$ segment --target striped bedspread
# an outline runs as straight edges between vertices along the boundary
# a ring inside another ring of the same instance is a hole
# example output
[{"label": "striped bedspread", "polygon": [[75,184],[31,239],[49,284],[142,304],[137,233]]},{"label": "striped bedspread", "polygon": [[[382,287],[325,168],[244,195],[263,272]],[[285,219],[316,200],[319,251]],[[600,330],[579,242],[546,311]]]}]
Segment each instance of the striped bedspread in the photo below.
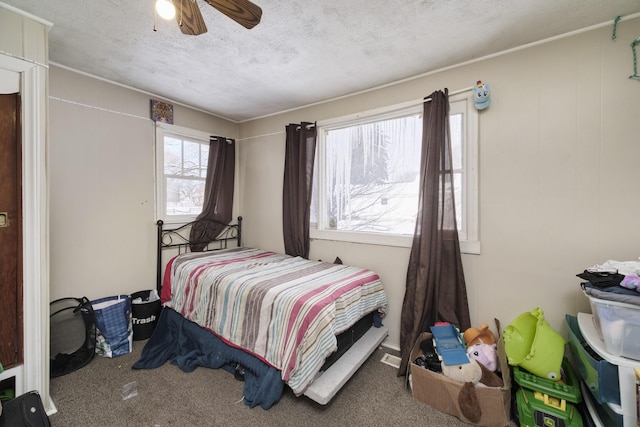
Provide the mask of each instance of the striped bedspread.
[{"label": "striped bedspread", "polygon": [[386,305],[387,298],[377,274],[365,269],[316,261],[250,248],[239,248],[222,251],[184,254],[174,258],[167,272],[171,281],[171,298],[166,304],[190,320],[212,331],[231,344],[250,352],[281,371],[283,380],[289,385],[296,395],[300,395],[313,380],[327,356],[337,349],[336,335],[349,327],[364,315]]}]

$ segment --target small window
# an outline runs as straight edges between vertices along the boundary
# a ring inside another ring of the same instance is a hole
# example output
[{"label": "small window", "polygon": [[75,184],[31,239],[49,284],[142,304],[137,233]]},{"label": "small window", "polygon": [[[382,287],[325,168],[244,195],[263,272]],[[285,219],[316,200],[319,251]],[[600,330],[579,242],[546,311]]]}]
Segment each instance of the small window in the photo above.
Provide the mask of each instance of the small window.
[{"label": "small window", "polygon": [[157,198],[157,217],[166,222],[186,222],[194,220],[202,211],[209,151],[209,135],[189,129],[165,124],[158,124],[156,130]]},{"label": "small window", "polygon": [[[422,141],[422,104],[415,105],[341,119],[319,124],[318,140],[311,219],[311,238],[411,247],[419,201],[420,156]],[[471,96],[450,97],[450,120],[458,232],[463,252],[480,253],[477,238],[477,187],[476,183],[477,157],[477,116]]]}]

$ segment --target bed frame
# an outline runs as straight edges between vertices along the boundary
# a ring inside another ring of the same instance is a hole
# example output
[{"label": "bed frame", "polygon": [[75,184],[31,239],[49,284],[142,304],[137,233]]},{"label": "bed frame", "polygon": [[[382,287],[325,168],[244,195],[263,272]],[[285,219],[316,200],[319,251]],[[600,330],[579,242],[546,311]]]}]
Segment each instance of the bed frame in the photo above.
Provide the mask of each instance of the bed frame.
[{"label": "bed frame", "polygon": [[[242,247],[242,216],[237,216],[237,224],[225,224],[216,220],[198,220],[190,222],[175,228],[164,228],[164,223],[161,219],[156,222],[157,230],[157,290],[160,294],[162,283],[163,274],[162,267],[162,250],[174,248],[179,254],[191,251],[190,244],[202,244],[206,245],[204,250],[209,251],[226,249],[234,245],[238,247]],[[192,224],[197,223],[213,223],[224,226],[223,231],[216,236],[205,236],[205,241],[201,242],[192,242],[188,239]]]},{"label": "bed frame", "polygon": [[[384,340],[389,335],[387,326],[371,327],[363,333],[357,331],[355,326],[338,336],[339,341],[350,341],[348,350],[342,352],[339,358],[332,360],[330,365],[321,371],[303,394],[321,405],[327,404]],[[163,228],[163,220],[157,220],[157,289],[160,294],[163,276],[162,265],[162,250],[173,248],[177,250],[178,254],[190,251],[189,232],[192,224],[196,221],[171,229]],[[238,216],[236,224],[224,224],[217,221],[213,221],[226,226],[218,236],[206,236],[211,240],[206,242],[205,251],[212,251],[242,246],[242,217]]]}]

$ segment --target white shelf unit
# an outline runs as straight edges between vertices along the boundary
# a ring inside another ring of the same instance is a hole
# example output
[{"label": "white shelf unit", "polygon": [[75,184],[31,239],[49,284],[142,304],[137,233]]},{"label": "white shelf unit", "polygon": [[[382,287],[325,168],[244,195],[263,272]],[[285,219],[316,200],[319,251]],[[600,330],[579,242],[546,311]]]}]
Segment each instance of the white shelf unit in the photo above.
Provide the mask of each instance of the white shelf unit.
[{"label": "white shelf unit", "polygon": [[[592,314],[584,313],[578,313],[578,325],[580,330],[586,341],[592,349],[606,361],[618,367],[620,399],[620,405],[608,403],[609,407],[615,412],[623,416],[623,427],[637,427],[637,416],[635,379],[634,372],[634,367],[640,367],[640,361],[633,360],[628,358],[612,355],[605,350],[605,345],[602,339],[600,339],[598,332],[594,324]],[[594,419],[599,419],[592,407],[588,406],[590,413]]]}]

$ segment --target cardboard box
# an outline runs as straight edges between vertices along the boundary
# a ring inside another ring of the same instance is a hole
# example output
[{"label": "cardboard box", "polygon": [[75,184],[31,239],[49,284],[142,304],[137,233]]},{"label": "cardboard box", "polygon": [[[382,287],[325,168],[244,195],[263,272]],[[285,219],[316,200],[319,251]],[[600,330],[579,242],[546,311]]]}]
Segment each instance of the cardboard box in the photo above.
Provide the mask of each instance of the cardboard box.
[{"label": "cardboard box", "polygon": [[[416,341],[412,349],[410,359],[410,367],[412,395],[417,400],[421,401],[442,412],[455,416],[464,422],[471,423],[462,413],[458,404],[458,397],[463,385],[462,383],[452,380],[440,373],[433,372],[413,363],[416,358],[422,355],[420,344],[423,340],[432,338],[432,334],[424,331]],[[511,376],[502,339],[497,343],[499,365],[502,371],[503,387],[487,387],[482,385],[476,386],[476,392],[481,410],[481,419],[476,425],[488,427],[504,427],[510,425],[511,385]]]}]

